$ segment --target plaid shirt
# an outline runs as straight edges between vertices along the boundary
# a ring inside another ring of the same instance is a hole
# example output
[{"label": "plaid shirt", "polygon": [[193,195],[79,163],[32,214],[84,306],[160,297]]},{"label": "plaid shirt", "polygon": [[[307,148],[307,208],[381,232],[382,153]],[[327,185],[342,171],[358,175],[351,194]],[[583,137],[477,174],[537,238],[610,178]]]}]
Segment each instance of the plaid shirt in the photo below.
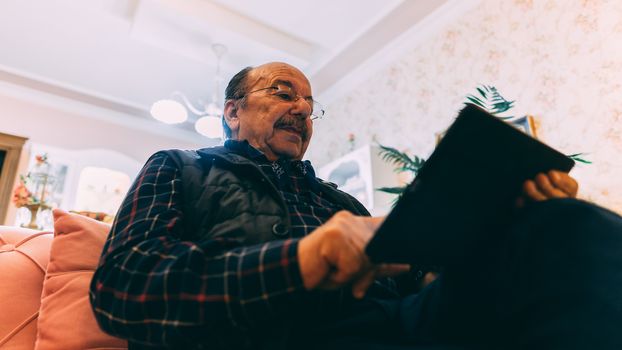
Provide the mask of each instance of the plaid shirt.
[{"label": "plaid shirt", "polygon": [[292,238],[250,246],[240,246],[223,239],[212,239],[205,242],[182,241],[178,238],[183,229],[180,191],[181,187],[180,172],[173,161],[164,154],[157,154],[148,161],[133,184],[120,208],[103,251],[100,267],[95,273],[91,286],[91,300],[98,322],[107,332],[128,339],[135,344],[164,345],[196,343],[223,344],[231,337],[262,325],[267,321],[293,313],[309,293],[305,292],[297,261],[297,244],[300,239],[328,220],[339,208],[323,198],[310,162],[282,161],[271,163],[259,152],[244,142],[227,142],[226,146],[233,151],[254,160],[280,191],[286,202],[291,216]]},{"label": "plaid shirt", "polygon": [[291,236],[297,238],[302,238],[327,221],[338,211],[343,210],[324,198],[313,168],[309,161],[302,161],[280,160],[273,162],[268,161],[264,155],[246,142],[239,142],[228,140],[225,145],[236,153],[255,161],[263,172],[277,188],[287,204],[291,222]]}]

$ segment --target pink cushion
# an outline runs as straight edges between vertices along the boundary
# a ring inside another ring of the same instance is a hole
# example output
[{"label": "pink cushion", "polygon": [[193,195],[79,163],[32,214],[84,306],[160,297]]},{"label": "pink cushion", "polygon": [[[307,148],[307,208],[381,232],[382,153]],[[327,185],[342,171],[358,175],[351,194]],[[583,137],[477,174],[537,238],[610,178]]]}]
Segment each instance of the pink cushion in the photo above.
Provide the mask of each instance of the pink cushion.
[{"label": "pink cushion", "polygon": [[0,226],[0,349],[4,350],[13,349],[33,349],[35,344],[37,320],[41,293],[46,267],[48,263],[49,250],[52,239],[52,233],[13,227]]},{"label": "pink cushion", "polygon": [[55,235],[50,252],[50,259],[42,291],[36,350],[59,349],[126,349],[128,344],[122,340],[103,333],[98,326],[89,303],[88,290],[91,279],[98,262],[105,240],[110,229],[110,225],[76,214],[72,214],[59,210],[54,210],[54,222]]}]

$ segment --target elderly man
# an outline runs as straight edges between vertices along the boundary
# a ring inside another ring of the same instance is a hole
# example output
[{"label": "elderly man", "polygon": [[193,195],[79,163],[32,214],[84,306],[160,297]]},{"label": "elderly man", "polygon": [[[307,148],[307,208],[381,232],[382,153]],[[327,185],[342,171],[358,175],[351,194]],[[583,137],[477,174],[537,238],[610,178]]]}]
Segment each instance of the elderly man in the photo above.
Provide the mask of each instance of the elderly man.
[{"label": "elderly man", "polygon": [[[365,208],[353,198],[316,177],[310,162],[302,160],[313,133],[313,120],[324,113],[314,100],[308,79],[297,69],[285,63],[271,63],[238,72],[227,86],[223,121],[228,139],[224,146],[191,151],[168,150],[156,153],[147,161],[119,210],[91,286],[91,303],[100,326],[111,334],[128,339],[133,349],[286,349],[339,347],[413,349],[420,345],[491,345],[503,342],[527,346],[568,344],[559,335],[587,329],[562,321],[565,312],[592,316],[591,304],[579,298],[592,298],[597,292],[574,293],[575,302],[560,296],[562,312],[548,302],[552,300],[548,293],[582,281],[568,276],[591,274],[609,259],[569,274],[556,272],[562,265],[585,261],[579,252],[583,240],[571,232],[569,240],[558,244],[571,247],[550,262],[535,252],[531,257],[528,231],[548,229],[551,215],[557,220],[567,212],[603,215],[604,211],[573,200],[558,199],[544,202],[517,220],[517,230],[500,250],[499,259],[480,266],[448,267],[439,279],[418,295],[400,296],[391,277],[408,270],[408,265],[372,265],[363,250],[383,219],[369,217]],[[565,173],[550,172],[525,183],[525,201],[576,196],[577,183]],[[531,283],[554,269],[556,285],[539,293]],[[554,243],[542,238],[541,249],[553,248]],[[600,320],[619,320],[619,310]],[[550,307],[533,310],[543,302]],[[574,303],[581,307],[563,309]]]}]

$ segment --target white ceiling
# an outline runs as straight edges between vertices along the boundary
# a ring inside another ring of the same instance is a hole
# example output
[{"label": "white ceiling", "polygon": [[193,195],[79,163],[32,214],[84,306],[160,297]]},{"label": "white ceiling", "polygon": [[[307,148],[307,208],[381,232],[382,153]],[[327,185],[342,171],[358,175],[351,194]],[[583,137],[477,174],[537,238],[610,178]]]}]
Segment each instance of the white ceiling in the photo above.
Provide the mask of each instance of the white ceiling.
[{"label": "white ceiling", "polygon": [[[465,0],[159,0],[0,0],[0,93],[45,96],[45,100],[56,99],[56,104],[80,106],[82,114],[103,115],[148,129],[157,122],[149,119],[148,110],[153,101],[168,97],[175,91],[183,91],[191,100],[208,102],[215,88],[216,57],[211,50],[212,43],[223,43],[229,48],[223,59],[221,69],[225,82],[243,67],[276,60],[288,62],[300,68],[309,76],[318,100],[330,101],[370,71],[369,63],[389,60],[398,53],[397,47],[411,47],[433,27],[466,9]],[[200,138],[190,131],[190,123],[176,129],[180,138]]]}]

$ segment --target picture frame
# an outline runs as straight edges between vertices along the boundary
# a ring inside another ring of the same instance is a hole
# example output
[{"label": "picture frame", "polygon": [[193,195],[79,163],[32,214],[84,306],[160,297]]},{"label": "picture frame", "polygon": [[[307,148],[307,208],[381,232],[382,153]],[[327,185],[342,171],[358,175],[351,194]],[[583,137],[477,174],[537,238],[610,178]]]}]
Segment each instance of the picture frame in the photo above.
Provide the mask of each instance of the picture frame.
[{"label": "picture frame", "polygon": [[335,184],[341,190],[355,197],[374,216],[380,216],[387,215],[392,208],[395,197],[391,194],[378,191],[379,187],[395,187],[403,185],[399,174],[394,171],[393,166],[384,160],[381,155],[379,146],[367,144],[340,157],[318,168],[317,174],[321,179]]},{"label": "picture frame", "polygon": [[525,116],[516,118],[509,121],[510,124],[518,129],[535,138],[537,138],[537,136],[534,117],[530,115]]},{"label": "picture frame", "polygon": [[[536,130],[535,119],[532,115],[524,115],[526,116],[518,117],[514,118],[507,121],[509,124],[531,136],[537,139],[537,134]],[[446,130],[435,134],[436,146],[445,134]]]}]

